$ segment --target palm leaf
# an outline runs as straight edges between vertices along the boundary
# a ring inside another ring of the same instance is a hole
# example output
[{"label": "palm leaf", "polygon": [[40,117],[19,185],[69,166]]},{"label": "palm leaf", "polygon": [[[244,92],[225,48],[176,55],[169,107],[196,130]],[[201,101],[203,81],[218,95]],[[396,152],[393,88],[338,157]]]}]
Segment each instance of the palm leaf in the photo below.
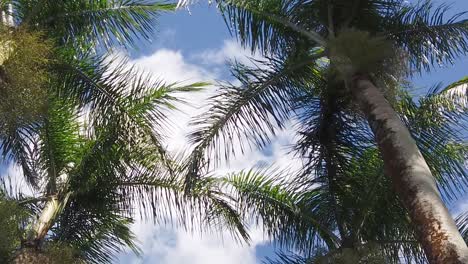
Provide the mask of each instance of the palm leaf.
[{"label": "palm leaf", "polygon": [[329,220],[324,212],[320,210],[320,204],[324,202],[322,194],[320,190],[302,191],[297,187],[280,180],[279,173],[273,174],[268,171],[259,171],[249,171],[237,173],[220,179],[229,194],[238,203],[237,207],[237,211],[245,213],[245,217],[252,217],[257,223],[261,223],[270,238],[281,247],[293,248],[307,252],[319,244],[333,249],[341,241],[330,229]]},{"label": "palm leaf", "polygon": [[120,131],[119,137],[126,145],[131,144],[137,145],[143,140],[154,145],[159,149],[157,151],[168,163],[170,159],[162,143],[162,133],[168,126],[167,111],[175,108],[174,104],[183,102],[173,95],[183,92],[197,91],[207,84],[197,83],[186,85],[171,84],[167,85],[159,81],[152,80],[141,72],[129,66],[125,60],[120,62],[109,61],[99,58],[90,58],[89,62],[81,60],[72,62],[68,64],[60,64],[65,84],[57,93],[61,96],[67,98],[79,104],[81,109],[89,109],[87,114],[91,130],[101,127],[113,127]]},{"label": "palm leaf", "polygon": [[465,54],[468,49],[468,22],[465,12],[455,14],[447,18],[447,14],[449,11],[449,7],[446,3],[435,7],[432,1],[424,0],[415,5],[403,5],[388,16],[386,28],[390,37],[409,54],[409,58],[411,66],[418,71],[422,69],[429,70],[431,66],[441,64],[446,62],[451,63],[459,56]]},{"label": "palm leaf", "polygon": [[455,221],[466,243],[467,242],[468,244],[468,213],[466,212],[459,215],[455,218]]},{"label": "palm leaf", "polygon": [[60,178],[62,174],[67,173],[68,166],[73,166],[77,161],[77,153],[81,141],[79,133],[79,125],[76,119],[76,109],[70,105],[51,97],[48,104],[46,115],[43,126],[39,132],[39,161],[41,165],[41,170],[45,177],[47,186],[45,190],[47,194],[53,194],[57,192],[57,182]]},{"label": "palm leaf", "polygon": [[[303,87],[309,87],[321,77],[315,76],[304,78],[302,73],[308,71],[315,71],[315,56],[311,56],[299,62],[293,60],[285,62],[273,59],[271,70],[258,68],[251,68],[237,64],[233,70],[233,74],[241,81],[241,86],[230,85],[221,88],[220,93],[209,99],[210,108],[206,113],[195,118],[191,124],[196,129],[189,134],[190,141],[195,147],[188,161],[188,180],[200,174],[200,170],[217,164],[210,164],[212,157],[217,163],[218,158],[225,159],[239,151],[243,152],[246,147],[242,142],[245,138],[250,146],[262,147],[270,142],[270,136],[275,134],[276,130],[284,128],[284,123],[291,115],[293,98],[302,92]],[[239,142],[238,149],[233,148],[235,144],[226,144],[224,149],[217,148],[224,142],[232,141]]]},{"label": "palm leaf", "polygon": [[101,1],[89,0],[67,1],[24,1],[18,0],[16,4],[18,12],[17,13],[20,21],[24,21],[30,25],[45,31],[53,37],[60,39],[62,44],[72,44],[79,47],[86,47],[91,44],[98,47],[101,43],[105,48],[109,48],[112,44],[118,44],[124,46],[133,46],[136,39],[150,39],[150,33],[154,31],[155,20],[160,13],[174,10],[175,5],[169,3],[143,0],[111,0]]},{"label": "palm leaf", "polygon": [[408,95],[403,95],[400,104],[397,108],[403,116],[402,119],[407,125],[411,133],[427,162],[434,176],[438,179],[440,186],[444,191],[446,198],[451,199],[462,193],[468,184],[467,179],[468,174],[464,165],[468,149],[467,150],[466,140],[461,131],[466,128],[466,111],[465,107],[466,95],[466,86],[462,80],[460,83],[443,88],[439,85],[430,90],[426,96],[420,98],[418,103],[414,102]]},{"label": "palm leaf", "polygon": [[53,229],[52,240],[65,243],[69,245],[79,253],[77,257],[89,263],[111,263],[119,253],[128,248],[138,255],[140,251],[134,241],[135,237],[130,229],[131,220],[121,216],[112,212],[113,207],[103,208],[104,207],[92,208],[83,208],[77,201],[73,201],[61,215],[56,226]]}]

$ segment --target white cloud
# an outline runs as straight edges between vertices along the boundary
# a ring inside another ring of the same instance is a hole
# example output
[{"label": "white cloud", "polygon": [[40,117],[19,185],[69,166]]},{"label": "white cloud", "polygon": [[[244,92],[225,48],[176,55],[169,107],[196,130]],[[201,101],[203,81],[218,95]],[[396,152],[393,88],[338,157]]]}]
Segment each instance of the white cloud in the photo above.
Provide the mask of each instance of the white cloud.
[{"label": "white cloud", "polygon": [[223,45],[218,49],[214,49],[206,50],[200,53],[193,55],[193,58],[205,65],[215,65],[224,64],[229,61],[234,61],[234,60],[247,65],[252,65],[251,59],[261,59],[261,57],[256,54],[252,54],[249,50],[245,49],[236,41],[232,39],[224,40]]},{"label": "white cloud", "polygon": [[[199,264],[223,263],[230,264],[239,263],[252,264],[257,262],[255,256],[255,247],[265,242],[261,231],[257,228],[252,228],[252,242],[249,246],[237,244],[227,232],[222,236],[211,234],[206,234],[202,237],[179,229],[157,226],[139,221],[132,227],[141,243],[144,253],[141,258],[132,257],[131,253],[126,255],[122,254],[122,263],[148,263],[175,264],[182,263]],[[169,83],[182,81],[188,83],[202,81],[208,81],[223,78],[216,67],[212,67],[208,70],[208,64],[213,65],[224,63],[228,59],[235,59],[248,64],[247,56],[251,55],[234,42],[227,39],[220,49],[195,55],[205,60],[197,60],[205,66],[189,63],[180,51],[165,49],[158,50],[153,54],[130,61],[145,70]],[[251,168],[259,164],[270,164],[278,162],[277,166],[298,166],[298,162],[291,162],[292,156],[287,153],[286,146],[292,141],[292,134],[290,130],[282,131],[273,141],[269,151],[249,150],[230,161],[229,165],[225,164],[218,168],[217,172],[222,173]],[[173,151],[177,151],[187,146],[186,134],[190,131],[188,124],[191,118],[203,111],[202,106],[207,97],[213,94],[216,88],[211,85],[202,92],[186,94],[182,96],[193,106],[181,106],[181,112],[171,114],[171,118],[174,122],[174,128],[169,135],[168,148]]]},{"label": "white cloud", "polygon": [[10,195],[14,195],[18,193],[21,193],[27,196],[34,196],[36,193],[26,181],[23,175],[22,169],[17,165],[13,163],[1,163],[0,166],[2,168],[0,177],[5,183],[8,188],[11,186],[13,193]]},{"label": "white cloud", "polygon": [[228,264],[236,264],[240,263],[247,264],[252,264],[256,263],[255,254],[255,247],[263,242],[261,233],[257,232],[252,233],[252,241],[250,245],[241,245],[229,238],[227,233],[222,237],[215,235],[206,234],[202,236],[195,234],[191,234],[179,229],[158,228],[148,224],[139,224],[134,229],[137,235],[141,239],[145,239],[143,249],[145,253],[143,257],[139,259],[133,259],[132,263],[142,263],[183,264],[187,263],[194,264],[215,264],[219,263]]},{"label": "white cloud", "polygon": [[458,201],[454,203],[451,211],[453,216],[455,217],[462,213],[468,212],[468,195],[464,195],[466,196],[461,197]]},{"label": "white cloud", "polygon": [[161,49],[148,56],[144,56],[131,62],[134,63],[141,68],[152,73],[153,75],[170,83],[183,81],[188,82],[192,82],[205,80],[212,80],[215,76],[210,72],[203,68],[186,62],[181,52],[167,49]]}]

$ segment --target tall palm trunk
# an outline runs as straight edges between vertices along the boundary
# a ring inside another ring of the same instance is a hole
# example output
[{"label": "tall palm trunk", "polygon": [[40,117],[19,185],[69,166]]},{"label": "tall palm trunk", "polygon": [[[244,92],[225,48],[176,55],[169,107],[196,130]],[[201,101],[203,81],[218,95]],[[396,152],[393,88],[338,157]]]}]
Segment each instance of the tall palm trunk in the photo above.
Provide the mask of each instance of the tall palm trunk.
[{"label": "tall palm trunk", "polygon": [[366,116],[374,134],[383,159],[386,173],[391,177],[394,187],[408,210],[417,234],[430,263],[445,264],[468,263],[468,249],[442,199],[430,170],[409,131],[378,88],[372,82],[368,77],[359,75],[353,79],[352,92]]},{"label": "tall palm trunk", "polygon": [[50,197],[41,213],[41,214],[34,228],[35,234],[35,241],[42,241],[45,237],[50,229],[53,225],[56,218],[60,212],[62,207],[63,199],[59,199],[56,195],[50,196]]},{"label": "tall palm trunk", "polygon": [[42,242],[52,226],[53,226],[57,217],[61,212],[66,204],[69,196],[69,194],[63,195],[50,195],[37,221],[34,226],[34,231],[33,236],[28,238],[28,240],[24,242],[21,248],[18,253],[14,258],[13,263],[17,264],[30,263],[38,263],[45,264],[54,263],[54,261],[41,251],[40,248]]}]

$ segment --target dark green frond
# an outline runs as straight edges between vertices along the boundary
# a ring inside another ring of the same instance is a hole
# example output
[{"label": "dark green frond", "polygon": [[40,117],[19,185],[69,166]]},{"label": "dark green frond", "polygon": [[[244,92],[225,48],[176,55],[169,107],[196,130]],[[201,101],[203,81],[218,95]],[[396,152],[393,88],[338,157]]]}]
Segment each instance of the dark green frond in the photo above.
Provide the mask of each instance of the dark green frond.
[{"label": "dark green frond", "polygon": [[392,186],[391,181],[388,176],[384,175],[383,163],[376,148],[368,148],[360,157],[352,158],[346,172],[344,177],[340,179],[339,183],[342,188],[339,190],[338,195],[343,210],[342,217],[349,231],[349,235],[352,239],[377,246],[380,255],[393,263],[398,263],[402,257],[409,263],[424,263],[425,258],[421,248],[416,239],[407,211],[400,201]]},{"label": "dark green frond", "polygon": [[243,45],[249,47],[254,51],[260,50],[263,54],[278,54],[283,52],[287,49],[294,50],[296,45],[311,43],[314,45],[324,46],[324,41],[320,35],[316,33],[316,30],[320,31],[320,24],[314,23],[315,13],[310,11],[306,17],[304,14],[304,5],[306,1],[297,1],[267,0],[256,1],[236,0],[218,0],[219,7],[225,16],[226,23],[239,38]]},{"label": "dark green frond", "polygon": [[45,175],[47,185],[46,192],[52,194],[57,192],[57,180],[60,180],[61,175],[68,173],[69,166],[74,166],[78,160],[78,156],[81,143],[79,125],[76,119],[76,111],[71,105],[51,97],[48,103],[44,124],[39,132],[40,150],[39,158],[42,171]]},{"label": "dark green frond", "polygon": [[29,0],[23,1],[17,1],[19,19],[27,23],[31,26],[44,30],[54,38],[58,39],[64,44],[71,44],[80,47],[94,47],[102,44],[105,48],[109,48],[113,44],[118,44],[124,46],[133,46],[138,39],[150,39],[150,35],[154,30],[156,19],[160,13],[174,10],[175,5],[162,1],[132,0],[114,0],[98,1],[94,0],[64,1],[57,1],[49,0],[45,1]]},{"label": "dark green frond", "polygon": [[62,242],[68,244],[78,252],[78,257],[84,260],[88,263],[111,263],[119,252],[123,251],[128,247],[138,255],[141,252],[135,243],[135,237],[130,229],[131,219],[120,216],[114,212],[115,208],[110,205],[106,208],[98,205],[90,207],[82,204],[78,201],[72,201],[66,209],[61,215],[57,224],[53,230],[52,240]]},{"label": "dark green frond", "polygon": [[[246,147],[263,147],[270,142],[270,137],[275,134],[278,129],[284,128],[285,121],[292,115],[294,98],[301,94],[306,87],[313,87],[314,82],[321,77],[312,73],[317,72],[313,54],[300,61],[281,61],[272,59],[270,63],[265,66],[269,68],[251,68],[238,64],[233,68],[233,73],[242,84],[239,86],[231,85],[223,87],[218,94],[209,100],[210,108],[207,113],[199,116],[191,123],[196,130],[189,134],[190,142],[194,144],[195,148],[189,160],[188,169],[189,177],[197,177],[201,168],[209,168],[221,159],[225,159],[239,151],[243,152]],[[313,76],[303,75],[307,72],[311,72]],[[236,142],[236,144],[224,144],[228,142]],[[220,145],[225,145],[224,149],[220,149]],[[248,142],[247,146],[242,141]],[[214,164],[210,163],[212,159]]]},{"label": "dark green frond", "polygon": [[284,252],[280,251],[282,252],[277,252],[274,258],[272,257],[268,257],[261,263],[266,264],[312,264],[314,259],[310,259],[294,253],[292,252]]},{"label": "dark green frond", "polygon": [[24,176],[27,182],[34,188],[38,188],[40,176],[38,173],[37,162],[32,158],[35,154],[35,149],[33,148],[35,140],[34,139],[36,127],[26,126],[28,127],[9,129],[6,134],[0,134],[0,149],[2,150],[2,154],[4,158],[12,160],[21,167]]},{"label": "dark green frond", "polygon": [[441,64],[446,62],[451,63],[460,56],[468,53],[468,20],[466,12],[459,13],[447,18],[447,14],[450,6],[444,3],[435,7],[432,1],[426,0],[414,5],[403,5],[386,17],[387,24],[384,29],[388,32],[390,38],[394,40],[396,44],[408,53],[411,67],[419,71],[422,69],[429,70],[432,66]]},{"label": "dark green frond", "polygon": [[302,191],[298,188],[285,182],[281,182],[280,178],[274,176],[267,172],[259,172],[249,171],[235,174],[221,179],[230,195],[237,203],[237,210],[244,213],[245,217],[254,219],[257,223],[261,223],[267,234],[274,242],[283,247],[292,248],[306,252],[318,245],[325,246],[332,248],[339,244],[340,240],[331,230],[329,224],[329,219],[320,210],[320,205],[323,201],[320,190]]},{"label": "dark green frond", "polygon": [[203,232],[213,230],[224,231],[227,227],[235,239],[242,241],[249,241],[249,236],[246,229],[246,224],[234,204],[234,200],[219,189],[217,180],[209,177],[198,180],[189,191],[186,191],[184,181],[179,178],[174,178],[161,174],[151,174],[151,172],[142,173],[141,171],[119,184],[119,192],[125,196],[124,203],[129,207],[140,208],[140,213],[143,218],[150,219],[158,223],[170,224],[181,227],[191,231],[197,230]]}]

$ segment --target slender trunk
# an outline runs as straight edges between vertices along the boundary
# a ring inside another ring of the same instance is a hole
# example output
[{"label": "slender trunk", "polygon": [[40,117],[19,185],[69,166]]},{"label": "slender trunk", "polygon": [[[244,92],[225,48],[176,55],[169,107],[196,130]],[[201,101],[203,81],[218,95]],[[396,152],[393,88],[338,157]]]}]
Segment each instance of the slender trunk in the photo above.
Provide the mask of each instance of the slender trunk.
[{"label": "slender trunk", "polygon": [[0,22],[2,25],[11,27],[14,26],[14,22],[12,14],[13,14],[13,6],[10,2],[9,4],[6,4],[2,7],[5,9],[1,10],[0,8]]},{"label": "slender trunk", "polygon": [[63,195],[50,195],[37,221],[34,226],[34,232],[33,236],[28,238],[28,240],[23,243],[21,248],[18,252],[13,261],[14,264],[33,263],[43,264],[54,263],[47,255],[42,252],[40,248],[42,242],[52,226],[53,226],[58,216],[62,211],[68,200],[69,194]]},{"label": "slender trunk", "polygon": [[386,172],[392,179],[393,185],[408,210],[420,242],[430,263],[437,264],[447,264],[468,263],[468,249],[457,228],[453,219],[444,204],[430,170],[409,131],[378,88],[365,76],[356,76],[353,81],[352,92],[366,116],[370,125],[383,158]]},{"label": "slender trunk", "polygon": [[50,197],[41,213],[41,214],[34,228],[35,234],[36,235],[34,239],[40,241],[44,239],[47,233],[53,225],[54,221],[59,213],[61,206],[61,202],[58,197],[55,195]]}]

